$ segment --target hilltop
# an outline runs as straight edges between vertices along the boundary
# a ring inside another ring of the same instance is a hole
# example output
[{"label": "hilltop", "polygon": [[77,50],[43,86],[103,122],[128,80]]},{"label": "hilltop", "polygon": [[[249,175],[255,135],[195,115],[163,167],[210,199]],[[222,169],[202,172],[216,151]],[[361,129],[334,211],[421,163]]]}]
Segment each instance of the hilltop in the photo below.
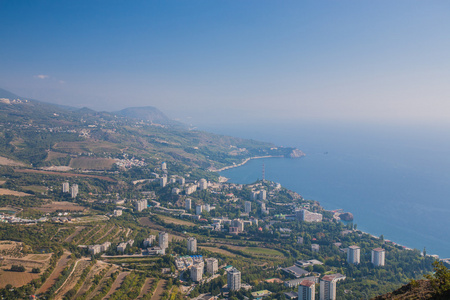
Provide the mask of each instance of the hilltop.
[{"label": "hilltop", "polygon": [[[0,116],[2,122],[0,129],[0,156],[16,162],[39,167],[63,166],[82,169],[89,168],[110,169],[114,159],[133,157],[156,165],[162,161],[181,162],[186,165],[208,169],[217,169],[239,163],[251,157],[262,156],[297,157],[304,155],[299,149],[277,147],[271,143],[231,137],[187,129],[178,122],[171,120],[156,108],[152,107],[136,108],[128,108],[115,113],[94,111],[88,108],[76,109],[23,98],[1,89]],[[87,157],[91,160],[89,165],[82,161]],[[99,163],[92,163],[97,159]]]}]

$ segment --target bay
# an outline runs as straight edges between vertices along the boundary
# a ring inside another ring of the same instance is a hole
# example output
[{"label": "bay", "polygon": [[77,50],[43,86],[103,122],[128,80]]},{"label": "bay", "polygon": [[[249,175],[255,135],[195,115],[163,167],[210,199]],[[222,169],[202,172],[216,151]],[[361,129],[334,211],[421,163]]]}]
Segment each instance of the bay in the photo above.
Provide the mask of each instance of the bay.
[{"label": "bay", "polygon": [[353,213],[358,229],[378,236],[383,234],[385,238],[405,246],[422,250],[425,246],[428,254],[437,254],[441,257],[450,257],[450,142],[448,138],[447,129],[439,126],[385,126],[362,124],[333,124],[304,123],[258,124],[252,125],[244,124],[215,127],[211,126],[204,128],[210,131],[237,136],[273,142],[278,145],[298,147],[307,154],[299,159],[285,159],[275,158],[252,160],[242,167],[226,170],[220,174],[237,183],[250,183],[262,178],[262,167],[264,163],[266,179],[281,183],[285,187],[297,192],[307,199],[318,200],[325,209],[342,209]]}]

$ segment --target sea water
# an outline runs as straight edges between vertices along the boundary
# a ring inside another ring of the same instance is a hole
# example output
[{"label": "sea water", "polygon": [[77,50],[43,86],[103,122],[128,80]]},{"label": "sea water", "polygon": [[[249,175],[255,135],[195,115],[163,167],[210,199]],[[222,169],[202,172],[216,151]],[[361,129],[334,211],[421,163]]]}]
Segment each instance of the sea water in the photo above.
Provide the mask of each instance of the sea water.
[{"label": "sea water", "polygon": [[299,122],[288,124],[260,124],[253,126],[243,124],[236,126],[204,127],[209,131],[236,136],[272,142],[278,145],[297,147],[307,155],[298,159],[273,158],[252,160],[244,166],[227,170],[220,174],[235,183],[251,183],[262,178],[262,167],[264,163],[266,179],[280,183],[285,187],[299,193],[305,198],[319,201],[324,208],[329,210],[340,209],[350,212],[354,215],[354,222],[359,229],[377,236],[382,235],[387,239],[405,246],[422,250],[425,246],[428,254],[437,254],[441,257],[450,257],[450,142],[446,128],[434,126],[389,126],[354,124],[317,124]]}]

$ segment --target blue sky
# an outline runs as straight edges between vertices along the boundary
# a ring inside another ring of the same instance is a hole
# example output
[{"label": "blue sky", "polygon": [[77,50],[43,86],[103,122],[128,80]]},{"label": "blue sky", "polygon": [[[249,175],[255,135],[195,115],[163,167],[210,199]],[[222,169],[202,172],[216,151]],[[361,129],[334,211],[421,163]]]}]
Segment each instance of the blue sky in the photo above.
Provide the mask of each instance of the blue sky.
[{"label": "blue sky", "polygon": [[99,1],[26,1],[0,0],[0,38],[3,42],[0,48],[0,87],[24,96],[50,102],[110,111],[132,106],[154,105],[171,116],[185,120],[190,117],[197,122],[223,123],[233,120],[275,121],[296,119],[385,122],[431,122],[447,120],[450,112],[450,1],[230,1]]}]

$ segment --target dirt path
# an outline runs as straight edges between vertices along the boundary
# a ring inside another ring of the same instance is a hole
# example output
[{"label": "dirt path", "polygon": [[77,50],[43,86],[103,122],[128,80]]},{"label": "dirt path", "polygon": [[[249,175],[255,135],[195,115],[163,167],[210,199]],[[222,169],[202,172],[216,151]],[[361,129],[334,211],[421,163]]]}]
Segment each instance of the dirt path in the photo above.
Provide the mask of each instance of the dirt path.
[{"label": "dirt path", "polygon": [[88,258],[84,258],[77,261],[76,264],[71,273],[67,278],[65,282],[62,285],[55,293],[55,299],[62,299],[65,294],[75,286],[85,268],[87,268],[90,263],[90,259]]},{"label": "dirt path", "polygon": [[103,239],[104,238],[111,233],[111,231],[115,229],[116,227],[115,225],[113,226],[103,235],[94,242],[97,243]]},{"label": "dirt path", "polygon": [[141,289],[141,291],[137,299],[141,299],[144,295],[151,293],[150,292],[151,287],[154,281],[154,279],[152,278],[147,278],[143,285]]},{"label": "dirt path", "polygon": [[108,292],[105,297],[102,298],[102,300],[106,300],[107,299],[116,291],[120,288],[122,284],[126,277],[127,276],[131,273],[129,272],[121,272],[119,274]]},{"label": "dirt path", "polygon": [[45,293],[49,288],[55,284],[57,279],[63,270],[68,264],[70,260],[70,257],[71,253],[67,251],[65,251],[62,256],[57,263],[55,268],[51,274],[37,292],[36,294],[38,294]]},{"label": "dirt path", "polygon": [[157,300],[161,299],[162,295],[165,290],[167,285],[167,281],[165,280],[160,280],[158,283],[158,285],[154,292],[152,297],[151,300]]},{"label": "dirt path", "polygon": [[108,267],[108,264],[105,263],[101,261],[97,261],[97,264],[94,265],[91,269],[91,270],[86,277],[85,281],[84,281],[74,298],[74,299],[78,299],[80,297],[89,290],[90,286],[91,287],[94,276],[99,274],[102,270]]},{"label": "dirt path", "polygon": [[78,226],[75,228],[77,228],[75,232],[70,235],[70,236],[65,239],[65,242],[69,242],[68,243],[72,242],[75,237],[86,227],[82,226]]}]

